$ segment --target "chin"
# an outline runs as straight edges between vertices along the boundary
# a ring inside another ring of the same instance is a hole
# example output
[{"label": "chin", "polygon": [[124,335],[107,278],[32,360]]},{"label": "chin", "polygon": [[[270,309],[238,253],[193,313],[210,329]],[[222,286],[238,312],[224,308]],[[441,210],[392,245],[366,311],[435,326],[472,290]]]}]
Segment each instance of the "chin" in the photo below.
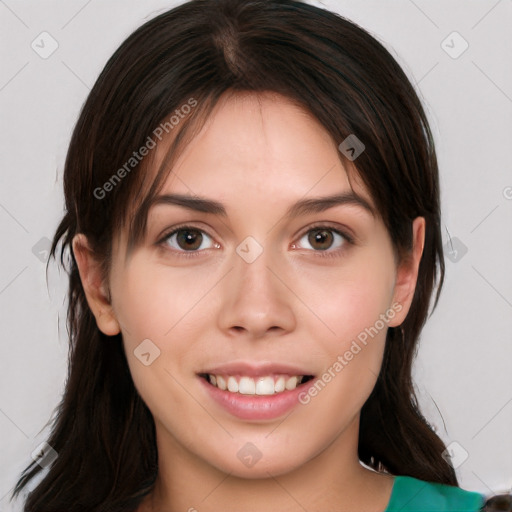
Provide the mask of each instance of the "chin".
[{"label": "chin", "polygon": [[303,466],[307,460],[306,455],[299,457],[297,453],[277,453],[269,447],[266,455],[263,448],[260,452],[252,443],[248,442],[239,449],[233,452],[233,456],[226,457],[226,452],[220,454],[211,461],[212,465],[221,471],[235,477],[245,479],[265,479],[271,476],[275,477],[292,472]]}]

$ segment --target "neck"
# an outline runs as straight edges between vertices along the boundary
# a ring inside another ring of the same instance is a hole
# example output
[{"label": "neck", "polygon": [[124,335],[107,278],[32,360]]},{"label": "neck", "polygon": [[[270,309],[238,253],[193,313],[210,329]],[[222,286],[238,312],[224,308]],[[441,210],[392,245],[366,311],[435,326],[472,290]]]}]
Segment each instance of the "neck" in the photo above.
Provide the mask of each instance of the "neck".
[{"label": "neck", "polygon": [[159,471],[153,492],[142,505],[138,512],[176,512],[181,511],[196,512],[238,512],[242,509],[246,512],[262,512],[279,510],[283,512],[302,512],[306,510],[335,510],[339,511],[368,510],[383,512],[389,500],[393,481],[392,477],[376,473],[365,468],[360,464],[357,455],[357,441],[359,422],[357,417],[352,424],[328,446],[306,461],[289,470],[266,471],[260,478],[244,478],[216,468],[179,444],[157,424],[157,443],[159,458]]}]

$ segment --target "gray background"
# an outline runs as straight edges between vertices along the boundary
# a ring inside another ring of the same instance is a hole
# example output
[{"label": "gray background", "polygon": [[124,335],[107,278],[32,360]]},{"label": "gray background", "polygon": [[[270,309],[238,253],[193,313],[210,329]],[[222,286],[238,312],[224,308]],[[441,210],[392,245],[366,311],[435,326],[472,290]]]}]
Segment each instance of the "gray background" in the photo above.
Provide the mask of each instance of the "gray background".
[{"label": "gray background", "polygon": [[[512,0],[472,1],[431,1],[423,0],[363,1],[326,0],[320,3],[365,27],[392,52],[417,87],[428,112],[437,145],[441,174],[445,243],[451,235],[454,250],[447,260],[447,279],[439,306],[426,327],[414,372],[424,413],[442,438],[451,445],[452,459],[462,487],[486,493],[507,491],[512,483],[512,334],[512,68]],[[107,59],[124,39],[142,23],[180,2],[123,0],[41,1],[0,0],[0,112],[0,221],[2,240],[0,275],[0,462],[0,510],[19,510],[21,505],[9,504],[7,496],[18,475],[47,434],[45,426],[61,395],[66,375],[67,342],[65,324],[66,274],[52,262],[46,283],[45,267],[48,245],[63,213],[62,172],[69,138],[80,107]],[[53,44],[59,47],[49,56]]]}]

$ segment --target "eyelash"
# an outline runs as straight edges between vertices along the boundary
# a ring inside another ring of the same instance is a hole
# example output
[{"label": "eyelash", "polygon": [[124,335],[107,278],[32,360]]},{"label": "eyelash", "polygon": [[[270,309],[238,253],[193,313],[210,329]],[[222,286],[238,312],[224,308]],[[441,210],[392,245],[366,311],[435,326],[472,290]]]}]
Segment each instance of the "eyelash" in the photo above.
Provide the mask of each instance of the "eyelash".
[{"label": "eyelash", "polygon": [[[171,249],[166,245],[169,238],[180,231],[187,230],[196,231],[206,235],[213,240],[212,236],[204,230],[190,225],[185,224],[176,227],[166,234],[158,241],[156,245],[167,251],[171,251],[177,253],[180,257],[191,258],[198,257],[205,249],[198,251],[186,251]],[[354,238],[347,233],[331,226],[324,224],[319,224],[311,226],[300,234],[298,238],[299,240],[312,231],[319,231],[323,230],[332,232],[341,236],[344,240],[343,245],[347,244],[354,245]],[[319,250],[314,252],[320,257],[324,258],[341,257],[347,248],[342,247],[334,250],[328,249],[324,251]]]}]

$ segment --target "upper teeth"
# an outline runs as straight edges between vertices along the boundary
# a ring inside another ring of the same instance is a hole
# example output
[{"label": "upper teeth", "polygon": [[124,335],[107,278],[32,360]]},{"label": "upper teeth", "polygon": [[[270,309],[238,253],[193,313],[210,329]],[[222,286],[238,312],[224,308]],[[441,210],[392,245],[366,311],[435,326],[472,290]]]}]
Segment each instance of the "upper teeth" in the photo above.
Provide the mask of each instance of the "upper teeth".
[{"label": "upper teeth", "polygon": [[280,376],[276,377],[270,376],[259,377],[255,379],[247,376],[240,377],[216,375],[208,374],[208,379],[211,384],[222,390],[226,390],[233,393],[238,393],[248,395],[271,395],[282,392],[286,390],[294,390],[302,381],[304,376]]}]

